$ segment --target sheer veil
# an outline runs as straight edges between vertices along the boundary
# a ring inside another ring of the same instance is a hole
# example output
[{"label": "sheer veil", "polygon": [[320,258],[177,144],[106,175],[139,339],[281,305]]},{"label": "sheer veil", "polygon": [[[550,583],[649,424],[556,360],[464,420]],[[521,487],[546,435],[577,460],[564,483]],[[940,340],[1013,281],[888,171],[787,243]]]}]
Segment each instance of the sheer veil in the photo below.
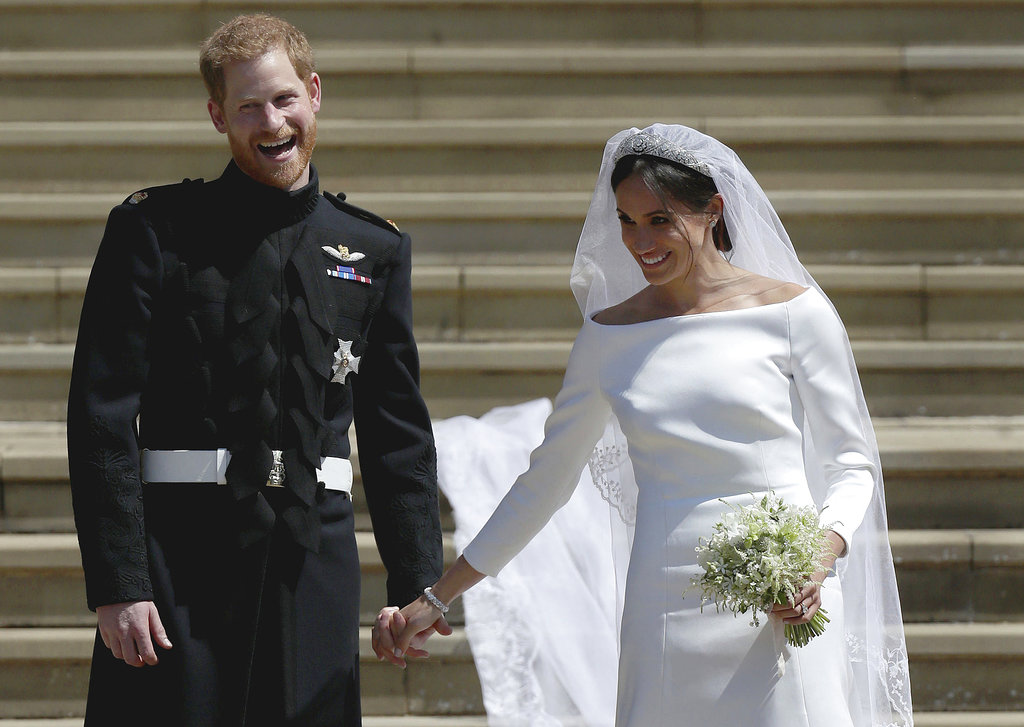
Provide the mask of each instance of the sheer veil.
[{"label": "sheer veil", "polygon": [[[730,262],[743,269],[822,290],[800,262],[782,223],[762,189],[734,152],[715,139],[687,127],[656,124],[641,130],[634,128],[620,132],[607,141],[596,186],[578,246],[570,283],[582,313],[588,317],[637,293],[648,284],[622,243],[610,179],[616,160],[628,154],[649,154],[679,161],[712,177],[724,201],[724,219],[735,249]],[[883,485],[876,441],[852,353],[847,343],[848,363],[854,374],[864,436],[873,448],[876,477],[873,497],[850,552],[836,563],[844,594],[846,641],[854,676],[851,702],[855,723],[879,727],[912,726],[907,655],[892,557],[888,539]],[[613,417],[590,459],[590,474],[600,494],[613,507],[617,581],[622,584],[631,540],[637,490],[624,436]],[[813,435],[804,422],[805,458],[808,480],[823,476],[813,448]]]}]

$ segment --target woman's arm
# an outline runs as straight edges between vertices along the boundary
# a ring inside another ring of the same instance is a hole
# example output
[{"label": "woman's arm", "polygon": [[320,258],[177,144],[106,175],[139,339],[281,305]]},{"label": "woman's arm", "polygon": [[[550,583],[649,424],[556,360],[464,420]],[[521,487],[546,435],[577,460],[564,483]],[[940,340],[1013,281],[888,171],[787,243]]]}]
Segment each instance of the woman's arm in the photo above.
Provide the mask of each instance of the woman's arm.
[{"label": "woman's arm", "polygon": [[[420,658],[428,655],[420,648],[429,636],[435,631],[444,635],[450,634],[451,630],[441,610],[423,595],[400,610],[389,608],[382,610],[375,623],[371,640],[374,651],[380,660],[386,660],[404,668],[406,656]],[[447,607],[458,597],[485,578],[485,574],[474,569],[461,555],[452,567],[448,569],[431,589],[431,594]]]},{"label": "woman's arm", "polygon": [[[594,331],[585,326],[571,352],[562,386],[545,426],[544,441],[531,453],[529,469],[517,479],[489,519],[458,560],[433,587],[433,593],[447,604],[488,575],[495,576],[541,530],[555,512],[570,499],[579,481],[581,471],[611,413],[597,380],[597,344]],[[439,610],[422,596],[400,611],[392,607],[383,609],[377,620],[378,637],[374,639],[374,648],[379,658],[404,666],[404,657],[423,655],[419,647],[434,630],[443,633],[450,631]],[[402,656],[394,655],[396,647]]]},{"label": "woman's arm", "polygon": [[791,371],[808,423],[816,459],[822,469],[820,473],[808,472],[808,480],[814,490],[815,499],[822,505],[821,522],[845,541],[841,556],[851,547],[854,533],[862,521],[878,479],[877,452],[858,404],[859,383],[849,355],[849,346],[843,325],[824,298],[818,294],[799,297],[790,307]]}]

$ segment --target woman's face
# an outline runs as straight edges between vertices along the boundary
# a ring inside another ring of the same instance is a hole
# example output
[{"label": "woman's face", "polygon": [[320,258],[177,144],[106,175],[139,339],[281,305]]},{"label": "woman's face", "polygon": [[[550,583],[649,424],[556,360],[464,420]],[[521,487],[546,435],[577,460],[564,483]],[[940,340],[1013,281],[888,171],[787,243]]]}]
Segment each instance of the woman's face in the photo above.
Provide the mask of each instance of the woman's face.
[{"label": "woman's face", "polygon": [[712,213],[691,211],[678,201],[671,201],[669,209],[656,194],[651,191],[639,175],[634,174],[622,181],[615,192],[623,242],[642,270],[647,282],[653,285],[663,285],[672,281],[685,279],[693,266],[693,256],[703,245]]}]

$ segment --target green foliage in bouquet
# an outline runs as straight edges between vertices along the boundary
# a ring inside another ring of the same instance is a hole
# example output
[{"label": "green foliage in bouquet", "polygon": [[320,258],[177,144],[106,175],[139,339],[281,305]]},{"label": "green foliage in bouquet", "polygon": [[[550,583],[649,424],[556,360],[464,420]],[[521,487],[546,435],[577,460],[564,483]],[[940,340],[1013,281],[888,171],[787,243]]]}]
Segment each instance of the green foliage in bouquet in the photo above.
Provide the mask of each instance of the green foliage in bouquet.
[{"label": "green foliage in bouquet", "polygon": [[[817,512],[811,506],[797,507],[789,506],[772,492],[750,505],[731,509],[715,525],[710,539],[700,538],[696,551],[703,574],[691,578],[691,587],[700,589],[703,604],[714,601],[717,610],[727,609],[735,614],[752,612],[752,627],[760,624],[760,618],[772,609],[775,604],[789,604],[796,593],[811,580],[812,574],[821,569],[823,560],[831,555],[826,529],[820,525]],[[805,646],[813,637],[823,633],[829,620],[824,609],[820,607],[807,624],[785,625],[786,641],[793,646]]]}]

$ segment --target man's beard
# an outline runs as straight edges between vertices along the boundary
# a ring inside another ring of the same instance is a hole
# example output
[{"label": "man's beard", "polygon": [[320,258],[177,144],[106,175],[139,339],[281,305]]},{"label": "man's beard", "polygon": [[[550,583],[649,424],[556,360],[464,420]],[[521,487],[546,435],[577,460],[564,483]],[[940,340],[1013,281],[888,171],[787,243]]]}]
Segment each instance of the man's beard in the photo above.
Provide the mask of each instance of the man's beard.
[{"label": "man's beard", "polygon": [[317,139],[317,122],[314,116],[311,123],[307,128],[305,134],[294,132],[298,139],[295,157],[283,165],[266,166],[253,159],[253,155],[262,154],[258,150],[254,151],[247,145],[241,154],[236,152],[235,142],[231,140],[233,156],[243,172],[260,183],[284,190],[290,190],[306,169],[310,161]]}]

